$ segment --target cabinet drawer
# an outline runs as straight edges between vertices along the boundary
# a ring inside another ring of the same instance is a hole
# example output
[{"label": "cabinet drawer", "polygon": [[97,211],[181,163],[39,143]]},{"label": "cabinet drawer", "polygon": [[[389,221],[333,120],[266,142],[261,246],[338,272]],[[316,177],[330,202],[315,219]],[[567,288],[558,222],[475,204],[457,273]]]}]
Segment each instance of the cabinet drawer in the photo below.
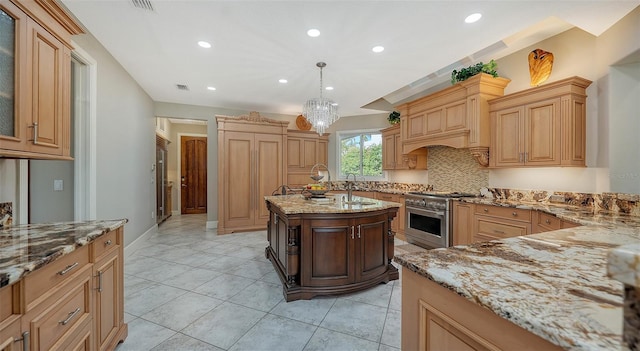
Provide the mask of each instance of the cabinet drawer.
[{"label": "cabinet drawer", "polygon": [[59,298],[54,296],[41,304],[42,308],[38,308],[38,314],[30,321],[29,326],[31,333],[32,348],[35,350],[50,350],[54,344],[61,342],[75,332],[91,319],[91,267],[86,267],[81,275],[77,275],[73,282],[70,282],[70,289]]},{"label": "cabinet drawer", "polygon": [[376,195],[376,199],[386,201],[395,202],[399,202],[398,197],[400,196],[396,194],[383,193],[379,192]]},{"label": "cabinet drawer", "polygon": [[476,205],[476,214],[491,216],[500,217],[507,219],[520,221],[527,222],[531,223],[531,210],[525,209],[520,209],[508,207],[504,207],[488,205]]},{"label": "cabinet drawer", "polygon": [[98,258],[107,253],[117,248],[119,244],[117,234],[117,229],[95,239],[91,244],[92,252],[92,261],[95,262]]},{"label": "cabinet drawer", "polygon": [[529,234],[529,225],[522,223],[515,223],[499,222],[492,218],[483,218],[478,216],[476,219],[476,228],[475,233],[489,236],[501,239]]},{"label": "cabinet drawer", "polygon": [[20,326],[20,319],[19,315],[15,315],[11,318],[9,318],[0,323],[0,351],[5,351],[22,350],[22,346]]},{"label": "cabinet drawer", "polygon": [[500,238],[488,235],[480,234],[475,234],[473,240],[474,243],[480,242],[484,242],[494,240],[499,240]]},{"label": "cabinet drawer", "polygon": [[0,289],[0,328],[5,320],[6,320],[19,310],[15,308],[18,297],[14,292],[15,284],[10,286],[6,286]]},{"label": "cabinet drawer", "polygon": [[32,307],[32,303],[38,299],[45,298],[45,293],[50,292],[56,286],[70,279],[75,273],[80,271],[89,264],[89,246],[85,245],[33,272],[25,277],[24,282],[25,303],[29,311]]},{"label": "cabinet drawer", "polygon": [[561,228],[561,220],[553,215],[542,212],[537,212],[537,216],[536,225],[539,228],[538,231],[541,232],[556,230]]}]

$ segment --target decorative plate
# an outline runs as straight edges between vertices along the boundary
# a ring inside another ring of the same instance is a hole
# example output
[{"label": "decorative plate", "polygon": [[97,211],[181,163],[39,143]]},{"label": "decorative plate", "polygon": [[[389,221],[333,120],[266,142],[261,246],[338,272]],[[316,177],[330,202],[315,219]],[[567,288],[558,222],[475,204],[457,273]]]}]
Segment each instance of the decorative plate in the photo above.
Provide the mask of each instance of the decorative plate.
[{"label": "decorative plate", "polygon": [[306,131],[310,130],[312,126],[303,115],[298,115],[296,119],[296,126],[301,130]]}]

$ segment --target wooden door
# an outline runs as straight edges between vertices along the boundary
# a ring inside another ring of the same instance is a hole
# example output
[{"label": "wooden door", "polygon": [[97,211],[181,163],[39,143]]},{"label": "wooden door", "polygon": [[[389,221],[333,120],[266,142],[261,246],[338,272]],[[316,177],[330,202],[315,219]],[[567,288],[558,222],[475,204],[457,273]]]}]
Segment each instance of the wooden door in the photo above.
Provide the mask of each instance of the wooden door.
[{"label": "wooden door", "polygon": [[396,161],[396,149],[395,138],[396,134],[392,134],[388,135],[385,135],[383,139],[382,152],[383,150],[382,158],[383,166],[383,170],[391,170],[395,169]]},{"label": "wooden door", "polygon": [[302,159],[303,139],[299,138],[287,138],[287,158],[288,168],[302,168],[304,160]]},{"label": "wooden door", "polygon": [[402,141],[400,133],[398,133],[394,135],[395,150],[395,168],[396,170],[403,169],[408,169],[408,164],[409,163],[405,162],[405,158],[402,151]]},{"label": "wooden door", "polygon": [[560,114],[560,98],[555,98],[526,106],[526,134],[525,163],[529,165],[543,166],[548,165],[559,165],[561,157],[560,150],[561,125]]},{"label": "wooden door", "polygon": [[388,236],[388,227],[387,214],[356,220],[355,227],[356,239],[357,245],[356,250],[358,254],[356,256],[356,281],[367,280],[382,274],[387,270],[388,260],[387,256]]},{"label": "wooden door", "polygon": [[[70,57],[61,42],[34,21],[30,20],[27,22],[28,34],[28,47],[27,45],[30,72],[30,81],[32,85],[31,94],[31,110],[30,115],[31,119],[28,123],[29,130],[27,134],[30,151],[55,155],[63,155],[63,146],[66,146],[68,156],[69,136],[67,131],[65,142],[63,138],[64,127],[69,128],[69,115],[63,113],[63,108],[69,108],[69,85],[66,80],[70,79]],[[67,91],[62,91],[65,86]]]},{"label": "wooden door", "polygon": [[336,286],[350,284],[355,281],[355,229],[352,225],[352,221],[348,219],[325,219],[321,220],[306,220],[303,225],[301,241],[301,268],[300,277],[302,286]]},{"label": "wooden door", "polygon": [[474,238],[473,229],[473,222],[474,204],[459,202],[453,202],[453,207],[452,211],[453,220],[452,227],[453,245],[467,245],[473,243]]},{"label": "wooden door", "polygon": [[119,273],[120,258],[118,250],[114,250],[111,254],[100,261],[94,268],[97,283],[95,299],[95,316],[96,332],[95,337],[99,351],[105,350],[115,336],[119,329],[121,316],[119,314],[119,307],[122,302],[118,291],[122,288]]},{"label": "wooden door", "polygon": [[224,205],[218,210],[223,212],[225,227],[243,227],[252,226],[255,221],[255,211],[252,205],[252,191],[254,184],[252,180],[252,176],[254,160],[254,134],[241,132],[225,132],[223,141],[225,153],[224,162],[222,166],[223,170],[218,170],[225,172],[226,176],[224,182],[223,189],[219,189],[223,195]]},{"label": "wooden door", "polygon": [[499,167],[510,167],[523,165],[524,145],[524,107],[517,107],[498,111],[492,113],[492,131],[491,158],[492,166]]},{"label": "wooden door", "polygon": [[318,140],[318,154],[317,163],[323,164],[327,165],[328,159],[328,141],[326,140]]},{"label": "wooden door", "polygon": [[[255,224],[266,226],[269,219],[269,213],[264,200],[264,196],[270,196],[275,189],[284,184],[283,162],[283,137],[280,135],[264,134],[255,134],[255,148],[254,155],[255,165],[252,171],[255,187],[251,195],[252,204],[253,208],[256,213]],[[232,172],[229,174],[237,174]]]},{"label": "wooden door", "polygon": [[207,137],[181,136],[181,214],[195,214],[207,212]]}]

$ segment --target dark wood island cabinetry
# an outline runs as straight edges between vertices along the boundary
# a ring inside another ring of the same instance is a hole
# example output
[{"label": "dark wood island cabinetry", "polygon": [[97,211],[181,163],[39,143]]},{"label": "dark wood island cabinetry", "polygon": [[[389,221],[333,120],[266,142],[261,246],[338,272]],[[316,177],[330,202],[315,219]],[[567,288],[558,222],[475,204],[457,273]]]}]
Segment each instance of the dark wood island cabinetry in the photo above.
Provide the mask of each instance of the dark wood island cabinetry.
[{"label": "dark wood island cabinetry", "polygon": [[338,198],[329,197],[320,201],[308,200],[299,195],[265,197],[270,216],[268,224],[268,237],[269,245],[265,251],[266,256],[273,264],[283,284],[283,289],[286,301],[309,299],[319,295],[334,295],[359,291],[392,280],[398,279],[398,270],[391,264],[394,254],[394,234],[390,225],[401,204],[366,198],[357,197],[350,204]]}]

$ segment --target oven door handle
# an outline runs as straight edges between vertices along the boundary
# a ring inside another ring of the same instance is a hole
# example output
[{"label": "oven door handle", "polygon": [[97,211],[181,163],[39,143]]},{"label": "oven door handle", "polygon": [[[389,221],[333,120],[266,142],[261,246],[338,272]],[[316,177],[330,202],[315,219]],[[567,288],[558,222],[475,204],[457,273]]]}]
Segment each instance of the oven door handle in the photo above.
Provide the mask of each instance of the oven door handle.
[{"label": "oven door handle", "polygon": [[422,215],[426,215],[443,218],[445,217],[445,212],[442,212],[425,209],[420,208],[408,207],[407,208],[407,212],[410,212]]}]

